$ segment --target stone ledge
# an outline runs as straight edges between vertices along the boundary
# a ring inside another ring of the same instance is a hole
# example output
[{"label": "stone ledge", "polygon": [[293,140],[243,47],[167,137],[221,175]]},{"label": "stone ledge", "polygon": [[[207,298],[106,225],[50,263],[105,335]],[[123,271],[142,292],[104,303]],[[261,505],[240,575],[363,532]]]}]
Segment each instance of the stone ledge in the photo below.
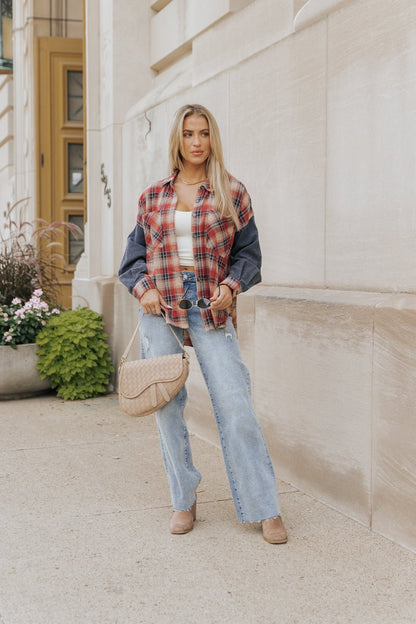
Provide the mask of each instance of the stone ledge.
[{"label": "stone ledge", "polygon": [[249,5],[242,11],[236,14],[229,14],[223,19],[196,37],[193,42],[193,86],[202,83],[222,72],[230,71],[239,64],[247,61],[254,56],[277,44],[293,33],[293,9],[291,0],[259,0]]},{"label": "stone ledge", "polygon": [[266,298],[285,299],[339,305],[367,306],[366,307],[403,309],[416,310],[416,294],[411,293],[375,292],[368,291],[321,289],[317,288],[302,288],[268,285],[262,284],[253,288],[249,291],[240,295],[241,298],[259,297]]},{"label": "stone ledge", "polygon": [[330,13],[337,10],[342,6],[352,1],[350,0],[308,0],[297,13],[294,20],[294,28],[295,32],[307,27],[325,17]]},{"label": "stone ledge", "polygon": [[159,71],[177,59],[180,55],[182,50],[186,50],[191,45],[194,38],[199,34],[230,13],[238,11],[253,0],[220,0],[214,3],[202,3],[196,4],[189,0],[172,0],[151,18],[151,65],[152,69]]}]

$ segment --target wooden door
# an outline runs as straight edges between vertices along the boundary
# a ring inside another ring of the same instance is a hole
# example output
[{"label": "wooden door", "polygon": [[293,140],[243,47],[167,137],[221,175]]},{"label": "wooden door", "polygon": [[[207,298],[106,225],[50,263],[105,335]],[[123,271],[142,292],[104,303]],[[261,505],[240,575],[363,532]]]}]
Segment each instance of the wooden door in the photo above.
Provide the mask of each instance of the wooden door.
[{"label": "wooden door", "polygon": [[[37,153],[37,215],[48,222],[61,221],[75,223],[83,230],[85,218],[85,193],[84,189],[85,171],[84,145],[83,46],[82,39],[51,37],[43,37],[36,40]],[[72,281],[76,265],[83,250],[84,243],[82,238],[77,239],[66,232],[61,250],[64,258],[59,276],[61,296],[59,303],[70,309],[72,296]]]}]

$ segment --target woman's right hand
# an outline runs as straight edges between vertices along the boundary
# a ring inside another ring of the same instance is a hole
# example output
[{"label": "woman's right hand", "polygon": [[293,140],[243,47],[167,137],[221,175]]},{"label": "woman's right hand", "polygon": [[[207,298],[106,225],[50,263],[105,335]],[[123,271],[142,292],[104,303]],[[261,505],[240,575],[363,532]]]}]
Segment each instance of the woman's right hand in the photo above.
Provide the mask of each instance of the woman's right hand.
[{"label": "woman's right hand", "polygon": [[153,288],[148,290],[144,293],[140,299],[140,303],[145,314],[150,314],[161,315],[162,308],[172,308],[166,302],[157,289]]}]

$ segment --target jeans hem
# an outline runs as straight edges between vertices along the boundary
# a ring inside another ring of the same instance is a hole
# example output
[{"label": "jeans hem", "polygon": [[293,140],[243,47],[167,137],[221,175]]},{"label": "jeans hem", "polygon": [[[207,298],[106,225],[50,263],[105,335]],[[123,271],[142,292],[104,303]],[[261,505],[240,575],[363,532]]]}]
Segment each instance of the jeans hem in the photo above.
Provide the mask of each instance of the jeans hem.
[{"label": "jeans hem", "polygon": [[282,512],[278,512],[278,513],[271,515],[266,515],[266,516],[259,519],[250,520],[242,519],[238,519],[239,524],[248,524],[259,523],[263,521],[268,519],[280,517]]}]

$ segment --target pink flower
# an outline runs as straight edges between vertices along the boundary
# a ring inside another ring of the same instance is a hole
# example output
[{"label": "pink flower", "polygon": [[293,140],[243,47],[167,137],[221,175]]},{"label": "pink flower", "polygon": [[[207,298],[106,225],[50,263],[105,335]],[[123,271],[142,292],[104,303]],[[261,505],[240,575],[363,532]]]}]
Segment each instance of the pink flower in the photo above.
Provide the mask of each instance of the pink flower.
[{"label": "pink flower", "polygon": [[41,297],[43,293],[42,289],[38,289],[34,291],[33,296],[39,298]]},{"label": "pink flower", "polygon": [[60,314],[60,310],[59,310],[55,308],[53,310],[52,308],[51,314]]},{"label": "pink flower", "polygon": [[12,336],[11,335],[7,335],[5,339],[5,342],[10,342],[12,340]]},{"label": "pink flower", "polygon": [[20,304],[22,302],[20,298],[17,297],[12,300],[12,304],[15,305]]}]

